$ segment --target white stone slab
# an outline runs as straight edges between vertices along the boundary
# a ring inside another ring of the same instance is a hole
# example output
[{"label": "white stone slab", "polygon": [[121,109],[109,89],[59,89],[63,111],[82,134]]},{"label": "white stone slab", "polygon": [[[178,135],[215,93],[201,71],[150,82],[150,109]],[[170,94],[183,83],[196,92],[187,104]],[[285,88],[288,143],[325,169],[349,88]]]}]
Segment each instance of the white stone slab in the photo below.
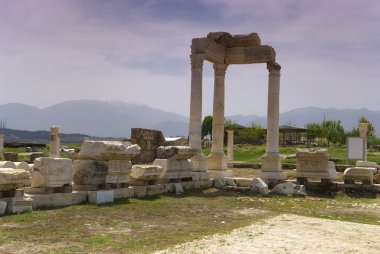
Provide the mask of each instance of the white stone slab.
[{"label": "white stone slab", "polygon": [[133,145],[129,142],[115,141],[85,141],[77,157],[82,160],[98,160],[102,161],[107,160],[130,160],[134,155],[140,154],[141,150],[138,145]]},{"label": "white stone slab", "polygon": [[31,173],[32,178],[31,187],[60,187],[64,185],[72,185],[72,160],[65,158],[60,158],[42,157],[40,158],[36,158],[34,162],[34,167]]}]

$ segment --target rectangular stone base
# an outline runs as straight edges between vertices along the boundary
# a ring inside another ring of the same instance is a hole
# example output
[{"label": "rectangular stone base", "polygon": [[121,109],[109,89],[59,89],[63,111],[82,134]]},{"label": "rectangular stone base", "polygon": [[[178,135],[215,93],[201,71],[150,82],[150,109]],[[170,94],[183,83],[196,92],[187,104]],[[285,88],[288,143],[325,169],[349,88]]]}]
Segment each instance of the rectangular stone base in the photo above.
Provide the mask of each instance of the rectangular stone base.
[{"label": "rectangular stone base", "polygon": [[7,202],[6,213],[21,213],[32,210],[32,199],[26,196],[22,197],[5,198],[1,200]]},{"label": "rectangular stone base", "polygon": [[124,188],[116,189],[112,190],[114,191],[114,197],[115,199],[124,198],[129,198],[134,196],[134,188],[132,187],[127,187],[129,188]]},{"label": "rectangular stone base", "polygon": [[211,156],[207,157],[207,169],[208,171],[213,170],[218,170],[222,171],[223,170],[227,170],[227,157],[223,155],[209,155]]},{"label": "rectangular stone base", "polygon": [[202,155],[197,155],[192,157],[191,160],[193,167],[193,171],[206,171],[207,164],[207,157],[205,155],[201,154]]},{"label": "rectangular stone base", "polygon": [[164,185],[158,184],[156,185],[151,185],[147,186],[147,191],[146,195],[149,196],[157,195],[162,194],[164,193],[165,189]]},{"label": "rectangular stone base", "polygon": [[209,173],[207,172],[193,172],[195,171],[191,172],[193,179],[194,180],[199,180],[197,181],[203,180],[207,180],[211,177],[209,177]]},{"label": "rectangular stone base", "polygon": [[259,178],[261,178],[263,180],[286,180],[287,178],[287,174],[286,172],[278,171],[273,171],[271,172],[267,171],[265,172],[259,172],[258,177]]},{"label": "rectangular stone base", "polygon": [[271,172],[282,171],[282,157],[278,155],[271,155],[265,154],[261,159],[261,171],[264,172],[266,171]]},{"label": "rectangular stone base", "polygon": [[208,170],[209,175],[210,179],[214,178],[225,177],[232,177],[233,175],[233,174],[232,170]]},{"label": "rectangular stone base", "polygon": [[74,205],[84,203],[87,201],[87,193],[85,192],[74,192],[70,193],[64,193],[42,194],[28,194],[26,195],[32,199],[32,204],[33,208],[39,208],[58,207]]},{"label": "rectangular stone base", "polygon": [[234,178],[234,180],[237,186],[242,187],[251,187],[252,183],[252,180],[254,179],[250,178]]},{"label": "rectangular stone base", "polygon": [[110,203],[114,202],[114,191],[110,190],[101,190],[97,191],[88,191],[87,194],[88,202],[92,204],[97,204]]},{"label": "rectangular stone base", "polygon": [[72,191],[72,185],[63,185],[65,186],[57,187],[30,187],[24,188],[24,192],[27,194],[44,194],[63,193],[71,193]]}]

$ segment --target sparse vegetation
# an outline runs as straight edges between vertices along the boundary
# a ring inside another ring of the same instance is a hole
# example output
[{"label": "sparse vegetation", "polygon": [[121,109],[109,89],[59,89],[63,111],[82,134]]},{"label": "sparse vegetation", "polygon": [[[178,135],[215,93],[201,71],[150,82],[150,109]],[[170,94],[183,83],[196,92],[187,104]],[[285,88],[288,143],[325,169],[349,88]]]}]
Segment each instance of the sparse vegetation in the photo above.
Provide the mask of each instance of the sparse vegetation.
[{"label": "sparse vegetation", "polygon": [[282,213],[286,213],[380,225],[380,199],[356,197],[352,198],[343,193],[338,193],[334,196],[328,195],[321,195],[303,198],[249,195],[226,190],[213,189],[199,190],[186,193],[183,197],[165,196],[142,199],[122,199],[112,204],[106,205],[78,205],[59,209],[45,210],[37,210],[23,214],[0,217],[0,252],[6,252],[10,250],[21,250],[43,253],[101,252],[146,253],[159,249],[167,248],[176,244],[216,233],[227,233],[233,229],[245,226]]}]

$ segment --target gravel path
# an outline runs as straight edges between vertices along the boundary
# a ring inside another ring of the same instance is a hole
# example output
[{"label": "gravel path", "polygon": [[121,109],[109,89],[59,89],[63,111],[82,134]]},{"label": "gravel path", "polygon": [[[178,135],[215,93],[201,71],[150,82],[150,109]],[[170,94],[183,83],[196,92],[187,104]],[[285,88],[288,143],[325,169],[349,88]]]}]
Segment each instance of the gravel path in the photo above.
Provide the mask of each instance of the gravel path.
[{"label": "gravel path", "polygon": [[303,253],[353,253],[380,254],[380,226],[313,218],[285,214],[243,228],[237,229],[228,234],[209,236],[197,241],[188,242],[176,246],[172,248],[156,252],[156,254],[169,253],[195,253],[199,254],[226,253]]}]

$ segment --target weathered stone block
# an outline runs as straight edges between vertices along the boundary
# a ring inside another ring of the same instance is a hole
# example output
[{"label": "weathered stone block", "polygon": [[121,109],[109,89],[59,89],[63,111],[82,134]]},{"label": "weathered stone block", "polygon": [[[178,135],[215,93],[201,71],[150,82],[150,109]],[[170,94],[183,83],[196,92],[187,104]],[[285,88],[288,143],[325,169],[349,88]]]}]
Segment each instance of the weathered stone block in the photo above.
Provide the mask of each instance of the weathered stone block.
[{"label": "weathered stone block", "polygon": [[7,205],[7,202],[2,200],[0,200],[0,215],[6,214],[5,213]]},{"label": "weathered stone block", "polygon": [[251,178],[234,178],[236,185],[240,187],[251,187],[251,184],[253,179]]},{"label": "weathered stone block", "polygon": [[115,199],[124,198],[129,198],[134,196],[134,188],[132,187],[127,187],[129,188],[124,188],[116,189],[112,190],[114,191],[114,197]]},{"label": "weathered stone block", "polygon": [[193,180],[197,180],[199,181],[203,180],[207,180],[209,179],[209,175],[207,171],[205,172],[196,172],[192,171],[191,174],[193,178]]},{"label": "weathered stone block", "polygon": [[77,157],[81,160],[97,160],[101,161],[116,160],[129,160],[136,155],[140,153],[141,148],[137,145],[133,145],[129,142],[115,141],[88,141],[87,139],[84,143]]},{"label": "weathered stone block", "polygon": [[87,198],[89,203],[93,204],[97,204],[110,203],[114,202],[114,191],[112,190],[100,190],[98,191],[88,191],[87,194]]},{"label": "weathered stone block", "polygon": [[14,162],[15,165],[17,169],[23,169],[30,172],[31,170],[29,166],[26,162]]},{"label": "weathered stone block", "polygon": [[164,185],[158,184],[156,185],[148,185],[147,188],[147,194],[146,194],[147,196],[158,195],[164,193]]},{"label": "weathered stone block", "polygon": [[21,213],[32,210],[32,199],[28,197],[16,197],[12,198],[8,198],[7,201],[8,203],[6,211],[8,213]]},{"label": "weathered stone block", "polygon": [[184,190],[182,186],[183,185],[179,183],[175,183],[174,185],[175,193],[176,195],[180,195],[184,194]]},{"label": "weathered stone block", "polygon": [[209,180],[201,180],[201,187],[206,188],[211,188],[213,185],[213,180],[211,179],[207,179]]},{"label": "weathered stone block", "polygon": [[268,186],[263,180],[259,178],[256,178],[252,180],[251,185],[251,189],[254,193],[255,192],[266,195],[267,194],[269,193]]},{"label": "weathered stone block", "polygon": [[0,161],[0,168],[11,168],[15,169],[16,167],[15,163],[12,161]]},{"label": "weathered stone block", "polygon": [[108,167],[104,162],[100,162],[92,160],[75,160],[73,163],[73,182],[76,184],[81,185],[102,184],[106,183],[107,176],[108,172]]},{"label": "weathered stone block", "polygon": [[153,163],[154,165],[158,165],[162,167],[162,172],[159,178],[161,179],[172,180],[176,179],[181,180],[185,179],[192,180],[192,162],[189,160],[182,160],[162,159],[156,159]]},{"label": "weathered stone block", "polygon": [[130,177],[133,177],[134,179],[146,181],[153,180],[157,180],[161,174],[163,170],[161,166],[157,165],[134,165],[132,168],[130,175]]},{"label": "weathered stone block", "polygon": [[147,194],[147,186],[135,186],[134,189],[134,196],[140,198],[145,197]]},{"label": "weathered stone block", "polygon": [[335,163],[328,160],[328,153],[326,149],[312,150],[314,149],[297,149],[297,155],[296,153],[297,161],[297,177],[303,178],[307,178],[311,177],[325,179],[333,179],[336,175]]},{"label": "weathered stone block", "polygon": [[31,187],[59,187],[65,185],[71,185],[72,181],[72,160],[64,158],[59,158],[43,157],[41,158],[37,158],[34,162],[34,166],[31,174],[32,178]]},{"label": "weathered stone block", "polygon": [[157,150],[157,158],[159,159],[163,159],[182,160],[187,160],[194,156],[197,152],[196,150],[189,146],[159,146]]},{"label": "weathered stone block", "polygon": [[349,183],[357,181],[359,181],[369,184],[373,184],[374,176],[374,168],[360,167],[351,167],[353,168],[348,168],[344,171],[343,178],[343,179],[345,183]]},{"label": "weathered stone block", "polygon": [[272,194],[283,195],[299,195],[306,196],[306,194],[305,189],[303,185],[297,185],[293,183],[289,182],[285,182],[285,183],[278,184],[272,189],[270,193]]},{"label": "weathered stone block", "polygon": [[176,184],[172,183],[167,183],[162,185],[164,185],[164,192],[167,193],[172,193],[174,190],[174,185]]},{"label": "weathered stone block", "polygon": [[12,189],[16,189],[20,187],[29,186],[31,181],[30,178],[31,174],[29,172],[22,169],[4,168],[0,168],[0,191],[2,191]]},{"label": "weathered stone block", "polygon": [[198,189],[201,188],[201,181],[200,180],[194,181],[195,180],[192,181],[194,189]]},{"label": "weathered stone block", "polygon": [[221,178],[214,178],[214,187],[218,188],[222,187],[226,185],[226,179],[224,178],[219,177]]},{"label": "weathered stone block", "polygon": [[42,194],[28,194],[26,195],[32,199],[32,204],[33,208],[59,207],[68,206],[78,204],[85,203],[87,199],[87,193],[85,192],[74,192],[70,193],[64,193]]},{"label": "weathered stone block", "polygon": [[134,164],[138,164],[149,163],[153,162],[157,155],[157,148],[165,143],[165,139],[161,131],[153,130],[138,128],[131,128],[131,139],[137,144],[141,147],[141,153],[135,156],[132,160]]},{"label": "weathered stone block", "polygon": [[194,185],[192,181],[189,181],[185,182],[181,182],[181,184],[184,190],[190,190],[194,189]]}]

